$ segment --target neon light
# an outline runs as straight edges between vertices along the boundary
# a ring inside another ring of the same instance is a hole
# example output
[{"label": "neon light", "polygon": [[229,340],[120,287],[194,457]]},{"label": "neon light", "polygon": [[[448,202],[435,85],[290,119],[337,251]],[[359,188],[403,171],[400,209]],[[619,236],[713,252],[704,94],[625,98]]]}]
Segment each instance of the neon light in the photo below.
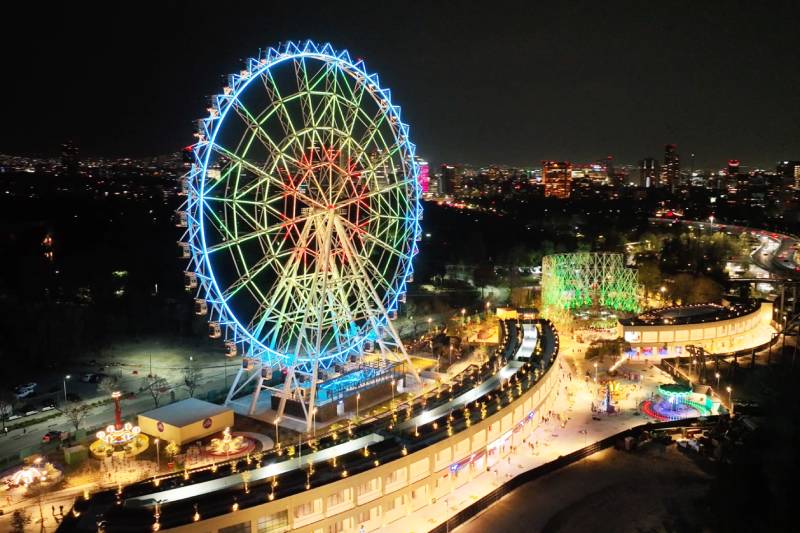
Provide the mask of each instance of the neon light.
[{"label": "neon light", "polygon": [[[225,339],[238,346],[238,353],[279,369],[294,365],[298,371],[328,370],[353,356],[360,357],[365,343],[381,338],[413,273],[412,260],[418,251],[414,243],[421,236],[421,171],[408,130],[390,93],[360,59],[354,63],[347,51],[335,51],[330,44],[288,42],[246,62],[247,68],[230,76],[223,93],[213,98],[208,116],[198,122],[197,142],[193,146],[196,163],[188,175],[186,239],[191,257],[189,270],[197,276],[200,295],[209,305],[208,318],[225,331]],[[375,296],[386,313],[374,313]],[[326,249],[320,239],[323,234],[329,243]]]}]

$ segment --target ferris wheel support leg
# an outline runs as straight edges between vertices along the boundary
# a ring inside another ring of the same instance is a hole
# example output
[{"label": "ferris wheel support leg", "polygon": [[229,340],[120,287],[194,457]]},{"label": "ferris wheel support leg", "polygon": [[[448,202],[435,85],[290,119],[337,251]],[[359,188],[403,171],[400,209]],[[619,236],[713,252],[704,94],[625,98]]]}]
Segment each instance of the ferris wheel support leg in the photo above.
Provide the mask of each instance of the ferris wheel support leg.
[{"label": "ferris wheel support leg", "polygon": [[308,404],[308,409],[306,413],[306,433],[310,433],[312,429],[312,426],[315,422],[314,418],[315,418],[314,414],[316,409],[315,402],[317,384],[318,380],[318,364],[316,361],[313,368],[312,379]]},{"label": "ferris wheel support leg", "polygon": [[258,372],[258,376],[256,386],[252,395],[250,406],[248,413],[251,415],[255,414],[257,407],[258,400],[263,389],[264,376],[263,375],[263,365],[259,365],[259,367],[255,370]]},{"label": "ferris wheel support leg", "polygon": [[237,390],[237,386],[240,379],[244,370],[244,369],[241,365],[233,381],[226,398],[224,405],[228,406]]},{"label": "ferris wheel support leg", "polygon": [[352,247],[346,231],[340,219],[334,217],[334,227],[338,233],[339,238],[347,255],[359,271],[365,282],[364,284],[368,291],[378,310],[386,319],[387,328],[391,334],[393,340],[401,353],[417,383],[422,386],[422,381],[413,364],[401,340],[399,335],[391,321],[381,299],[377,294],[374,287],[371,283],[361,259],[354,251]]},{"label": "ferris wheel support leg", "polygon": [[294,378],[294,365],[288,368],[288,369],[286,378],[284,382],[283,393],[281,396],[278,408],[277,417],[282,418],[284,413],[287,399],[291,392],[291,383]]}]

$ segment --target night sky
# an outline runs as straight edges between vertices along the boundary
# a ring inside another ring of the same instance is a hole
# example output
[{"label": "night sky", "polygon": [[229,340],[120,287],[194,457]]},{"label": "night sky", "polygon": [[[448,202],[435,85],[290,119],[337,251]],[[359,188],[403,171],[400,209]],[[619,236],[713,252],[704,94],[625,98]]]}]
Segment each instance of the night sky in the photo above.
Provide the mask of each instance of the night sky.
[{"label": "night sky", "polygon": [[205,113],[206,96],[219,91],[227,73],[238,70],[243,59],[278,41],[309,38],[329,42],[364,59],[400,104],[422,156],[437,164],[444,161],[528,165],[550,157],[586,162],[613,154],[620,162],[633,162],[645,156],[662,157],[665,142],[677,143],[683,158],[695,151],[697,165],[718,168],[729,158],[742,159],[742,165],[772,167],[778,159],[800,159],[800,8],[793,2],[529,2],[526,8],[494,1],[481,3],[455,2],[364,2],[360,3],[287,1],[246,3],[106,2],[90,8],[69,1],[52,8],[38,5],[13,13],[6,8],[0,40],[3,74],[3,127],[0,131],[0,153],[56,155],[63,140],[74,139],[84,154],[114,156],[156,155],[172,152],[192,141],[193,121]]}]

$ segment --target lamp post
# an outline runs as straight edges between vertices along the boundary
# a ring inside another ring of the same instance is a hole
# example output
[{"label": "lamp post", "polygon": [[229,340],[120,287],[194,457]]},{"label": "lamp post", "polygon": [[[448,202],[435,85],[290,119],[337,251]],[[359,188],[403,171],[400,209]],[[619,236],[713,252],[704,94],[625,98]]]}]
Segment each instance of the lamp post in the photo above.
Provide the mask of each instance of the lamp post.
[{"label": "lamp post", "polygon": [[595,375],[595,382],[597,382],[598,376],[598,363],[596,362],[594,363]]},{"label": "lamp post", "polygon": [[279,427],[280,417],[276,417],[274,420],[275,429],[276,435],[276,447],[280,449],[279,432]]},{"label": "lamp post", "polygon": [[720,383],[720,373],[718,372],[716,372],[715,375],[717,382],[717,388],[719,391]]},{"label": "lamp post", "polygon": [[464,308],[461,309],[462,325],[466,324],[465,323],[465,319],[466,309]]},{"label": "lamp post", "polygon": [[68,374],[64,376],[63,381],[64,394],[65,400],[65,405],[67,402],[67,394],[66,381],[72,377],[70,376],[72,375]]},{"label": "lamp post", "polygon": [[732,401],[732,387],[728,385],[726,389],[729,395],[730,413],[732,417],[734,413],[734,407]]},{"label": "lamp post", "polygon": [[356,419],[360,418],[359,417],[359,406],[360,396],[360,392],[358,392],[356,398]]},{"label": "lamp post", "polygon": [[155,437],[154,441],[156,446],[157,452],[157,471],[160,472],[160,439]]},{"label": "lamp post", "polygon": [[395,383],[395,379],[391,379],[391,399],[390,410],[394,410],[394,403]]},{"label": "lamp post", "polygon": [[488,300],[485,304],[486,313],[486,317],[488,320],[490,312],[491,304]]},{"label": "lamp post", "polygon": [[317,409],[315,406],[312,412],[312,434],[314,438],[316,435],[316,417]]},{"label": "lamp post", "polygon": [[429,316],[427,320],[428,326],[428,332],[431,333],[432,323],[432,318],[430,317]]}]

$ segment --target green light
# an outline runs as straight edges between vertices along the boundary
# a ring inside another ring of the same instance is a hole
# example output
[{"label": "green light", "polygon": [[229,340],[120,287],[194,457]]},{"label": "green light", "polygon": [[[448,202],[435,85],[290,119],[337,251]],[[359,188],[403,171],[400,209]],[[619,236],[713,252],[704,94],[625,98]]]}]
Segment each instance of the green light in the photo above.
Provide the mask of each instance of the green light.
[{"label": "green light", "polygon": [[635,313],[639,311],[638,296],[638,270],[625,268],[622,254],[606,253],[572,253],[551,255],[544,257],[542,267],[542,304],[545,309],[573,310],[597,305],[615,310]]}]

